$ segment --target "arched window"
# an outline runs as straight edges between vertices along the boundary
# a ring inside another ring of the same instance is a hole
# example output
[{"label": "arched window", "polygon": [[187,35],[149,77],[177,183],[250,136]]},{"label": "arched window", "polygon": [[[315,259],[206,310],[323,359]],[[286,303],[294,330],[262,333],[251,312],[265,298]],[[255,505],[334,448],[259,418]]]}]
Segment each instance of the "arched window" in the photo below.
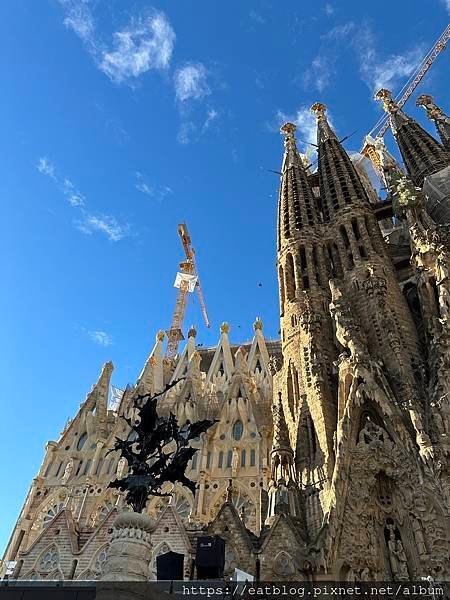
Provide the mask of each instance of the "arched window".
[{"label": "arched window", "polygon": [[223,451],[220,451],[218,459],[218,466],[219,468],[223,468]]},{"label": "arched window", "polygon": [[279,269],[279,279],[280,301],[280,311],[282,317],[284,313],[285,295],[285,294],[284,271],[282,266],[280,266]]},{"label": "arched window", "polygon": [[239,421],[236,421],[233,427],[233,437],[236,441],[240,440],[243,434],[243,424],[241,420],[237,420]]},{"label": "arched window", "polygon": [[82,449],[86,442],[88,436],[87,435],[87,431],[80,436],[80,437],[77,444],[77,450],[79,451]]},{"label": "arched window", "polygon": [[246,450],[244,449],[242,449],[241,456],[241,466],[244,467],[246,466]]},{"label": "arched window", "polygon": [[286,261],[286,271],[285,275],[286,281],[286,292],[288,300],[294,300],[296,292],[295,280],[294,263],[292,255],[288,253]]},{"label": "arched window", "polygon": [[250,466],[255,466],[256,464],[256,453],[255,449],[252,449],[250,455]]},{"label": "arched window", "polygon": [[227,453],[227,468],[231,467],[232,465],[232,450],[229,450]]}]

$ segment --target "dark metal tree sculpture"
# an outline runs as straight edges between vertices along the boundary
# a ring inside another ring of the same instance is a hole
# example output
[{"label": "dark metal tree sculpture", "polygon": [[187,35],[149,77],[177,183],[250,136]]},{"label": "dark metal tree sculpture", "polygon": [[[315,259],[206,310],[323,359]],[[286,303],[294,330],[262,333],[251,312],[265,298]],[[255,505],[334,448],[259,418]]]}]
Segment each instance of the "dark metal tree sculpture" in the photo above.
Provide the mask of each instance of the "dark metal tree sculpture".
[{"label": "dark metal tree sculpture", "polygon": [[122,417],[136,434],[134,439],[123,440],[116,437],[115,447],[108,452],[118,451],[128,464],[128,473],[125,477],[111,481],[108,486],[126,492],[126,502],[137,512],[142,513],[150,496],[170,497],[172,492],[162,492],[165,482],[180,483],[195,493],[195,483],[185,475],[188,463],[198,450],[190,446],[190,442],[213,425],[217,421],[203,420],[192,424],[189,420],[180,428],[173,412],[166,417],[159,417],[157,411],[157,400],[181,380],[178,380],[167,385],[163,391],[152,396],[150,394],[136,395],[133,405],[137,412],[137,417],[134,422],[130,418]]}]

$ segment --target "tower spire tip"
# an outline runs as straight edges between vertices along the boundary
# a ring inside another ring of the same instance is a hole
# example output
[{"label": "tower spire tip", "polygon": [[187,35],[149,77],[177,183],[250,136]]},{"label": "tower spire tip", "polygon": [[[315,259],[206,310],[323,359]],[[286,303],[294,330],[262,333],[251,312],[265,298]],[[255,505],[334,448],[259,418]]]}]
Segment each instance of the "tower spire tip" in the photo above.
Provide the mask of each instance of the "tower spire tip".
[{"label": "tower spire tip", "polygon": [[317,102],[312,105],[310,110],[315,114],[317,119],[325,118],[326,111],[326,107],[323,103]]},{"label": "tower spire tip", "polygon": [[398,108],[397,103],[393,100],[391,91],[385,88],[382,88],[375,93],[374,98],[376,100],[382,101],[384,110],[388,113],[394,113]]},{"label": "tower spire tip", "polygon": [[297,128],[295,124],[291,122],[287,122],[281,126],[280,131],[281,134],[287,137],[290,136],[294,136],[295,132]]}]

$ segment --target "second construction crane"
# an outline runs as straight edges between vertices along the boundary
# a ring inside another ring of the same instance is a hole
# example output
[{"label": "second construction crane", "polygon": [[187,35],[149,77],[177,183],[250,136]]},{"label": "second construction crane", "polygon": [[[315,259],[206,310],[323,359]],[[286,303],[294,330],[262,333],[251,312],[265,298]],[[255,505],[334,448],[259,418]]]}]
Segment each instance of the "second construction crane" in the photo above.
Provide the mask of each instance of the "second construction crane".
[{"label": "second construction crane", "polygon": [[166,331],[168,340],[166,351],[166,360],[171,361],[176,357],[178,350],[179,342],[184,339],[182,331],[188,297],[188,294],[196,291],[197,293],[203,316],[206,326],[210,328],[210,323],[199,278],[195,258],[195,251],[192,245],[190,236],[186,224],[178,224],[178,231],[183,247],[185,253],[186,259],[180,263],[180,271],[177,273],[174,285],[178,290],[177,298],[173,315],[170,329]]}]

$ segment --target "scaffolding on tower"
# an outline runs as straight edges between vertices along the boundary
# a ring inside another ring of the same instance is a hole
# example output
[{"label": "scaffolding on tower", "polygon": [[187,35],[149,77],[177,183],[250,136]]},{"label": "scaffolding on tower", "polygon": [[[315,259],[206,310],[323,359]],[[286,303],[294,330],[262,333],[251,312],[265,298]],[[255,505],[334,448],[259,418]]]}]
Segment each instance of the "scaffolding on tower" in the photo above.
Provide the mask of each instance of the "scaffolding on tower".
[{"label": "scaffolding on tower", "polygon": [[180,270],[175,277],[174,287],[178,289],[177,297],[171,325],[170,329],[166,331],[168,340],[166,351],[166,360],[171,362],[177,356],[179,342],[185,338],[182,331],[187,305],[188,295],[196,291],[199,301],[204,321],[207,327],[211,327],[202,290],[198,274],[195,258],[195,253],[186,224],[178,224],[178,231],[183,247],[185,253],[186,259],[180,263]]}]

